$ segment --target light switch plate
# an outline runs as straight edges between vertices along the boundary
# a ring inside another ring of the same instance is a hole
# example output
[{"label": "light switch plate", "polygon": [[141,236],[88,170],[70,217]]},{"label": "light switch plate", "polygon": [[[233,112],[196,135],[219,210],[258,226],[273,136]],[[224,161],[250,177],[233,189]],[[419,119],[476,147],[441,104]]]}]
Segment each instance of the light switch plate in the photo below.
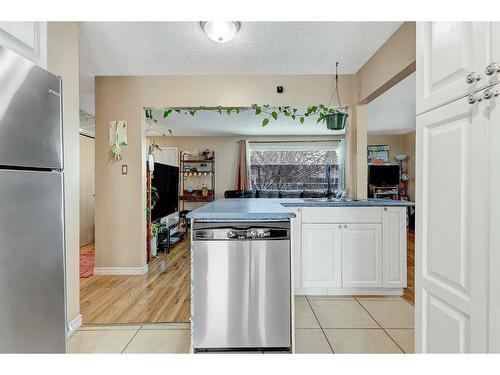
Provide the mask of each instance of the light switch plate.
[{"label": "light switch plate", "polygon": [[127,175],[128,173],[128,165],[122,165],[122,175]]}]

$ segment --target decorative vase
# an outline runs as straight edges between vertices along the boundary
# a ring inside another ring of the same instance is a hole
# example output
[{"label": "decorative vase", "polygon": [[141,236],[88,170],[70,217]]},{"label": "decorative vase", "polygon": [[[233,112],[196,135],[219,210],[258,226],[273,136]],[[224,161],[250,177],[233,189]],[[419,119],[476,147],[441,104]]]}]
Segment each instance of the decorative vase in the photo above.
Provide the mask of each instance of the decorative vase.
[{"label": "decorative vase", "polygon": [[349,114],[345,113],[339,112],[337,113],[329,114],[325,115],[326,124],[328,129],[331,130],[342,130],[345,128],[346,120]]}]

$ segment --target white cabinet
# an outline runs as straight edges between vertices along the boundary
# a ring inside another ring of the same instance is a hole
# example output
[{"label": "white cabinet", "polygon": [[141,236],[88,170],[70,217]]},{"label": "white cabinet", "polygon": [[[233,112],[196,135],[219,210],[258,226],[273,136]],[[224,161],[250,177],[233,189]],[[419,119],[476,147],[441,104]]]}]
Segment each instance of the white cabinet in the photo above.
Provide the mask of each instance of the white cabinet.
[{"label": "white cabinet", "polygon": [[0,22],[0,44],[40,66],[46,69],[47,67],[47,22]]},{"label": "white cabinet", "polygon": [[382,224],[346,224],[342,226],[342,287],[382,287]]},{"label": "white cabinet", "polygon": [[492,63],[500,64],[500,23],[478,22],[417,22],[417,97],[416,104],[417,114],[420,114],[456,100],[492,84],[499,82],[499,72],[488,75],[485,69]]},{"label": "white cabinet", "polygon": [[341,287],[341,228],[336,224],[302,224],[302,247],[301,251],[302,255],[301,260],[302,288],[321,287]]},{"label": "white cabinet", "polygon": [[356,294],[372,293],[383,294],[384,292],[396,294],[406,287],[406,207],[305,207],[295,210],[297,217],[292,220],[292,249],[294,256],[294,287],[298,294]]},{"label": "white cabinet", "polygon": [[296,216],[291,219],[291,232],[292,236],[291,241],[292,262],[293,272],[293,284],[294,289],[300,289],[302,286],[301,253],[302,229],[301,208],[292,208],[292,209]]},{"label": "white cabinet", "polygon": [[407,286],[407,263],[406,252],[402,252],[401,249],[407,249],[406,220],[406,209],[401,207],[385,207],[382,215],[383,221],[383,287],[394,287],[403,288]]}]

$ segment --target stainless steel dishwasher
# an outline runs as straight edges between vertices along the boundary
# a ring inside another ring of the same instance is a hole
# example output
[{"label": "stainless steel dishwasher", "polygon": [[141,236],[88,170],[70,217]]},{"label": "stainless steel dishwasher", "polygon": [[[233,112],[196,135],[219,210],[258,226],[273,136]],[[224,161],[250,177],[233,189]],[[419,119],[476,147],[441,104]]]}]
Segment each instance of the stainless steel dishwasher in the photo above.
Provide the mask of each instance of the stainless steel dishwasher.
[{"label": "stainless steel dishwasher", "polygon": [[192,277],[193,299],[193,347],[195,351],[208,350],[256,350],[271,349],[286,350],[291,348],[291,311],[290,300],[291,288],[290,251],[290,222],[247,222],[229,223],[195,222],[193,226],[193,273]]}]

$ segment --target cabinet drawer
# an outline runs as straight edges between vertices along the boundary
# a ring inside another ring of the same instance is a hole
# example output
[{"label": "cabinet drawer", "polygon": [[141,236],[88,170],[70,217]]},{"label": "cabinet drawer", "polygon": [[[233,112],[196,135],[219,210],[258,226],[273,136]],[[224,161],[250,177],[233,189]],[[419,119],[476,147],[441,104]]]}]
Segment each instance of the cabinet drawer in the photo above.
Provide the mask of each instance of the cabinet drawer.
[{"label": "cabinet drawer", "polygon": [[305,207],[302,211],[302,222],[305,223],[382,223],[382,207]]}]

